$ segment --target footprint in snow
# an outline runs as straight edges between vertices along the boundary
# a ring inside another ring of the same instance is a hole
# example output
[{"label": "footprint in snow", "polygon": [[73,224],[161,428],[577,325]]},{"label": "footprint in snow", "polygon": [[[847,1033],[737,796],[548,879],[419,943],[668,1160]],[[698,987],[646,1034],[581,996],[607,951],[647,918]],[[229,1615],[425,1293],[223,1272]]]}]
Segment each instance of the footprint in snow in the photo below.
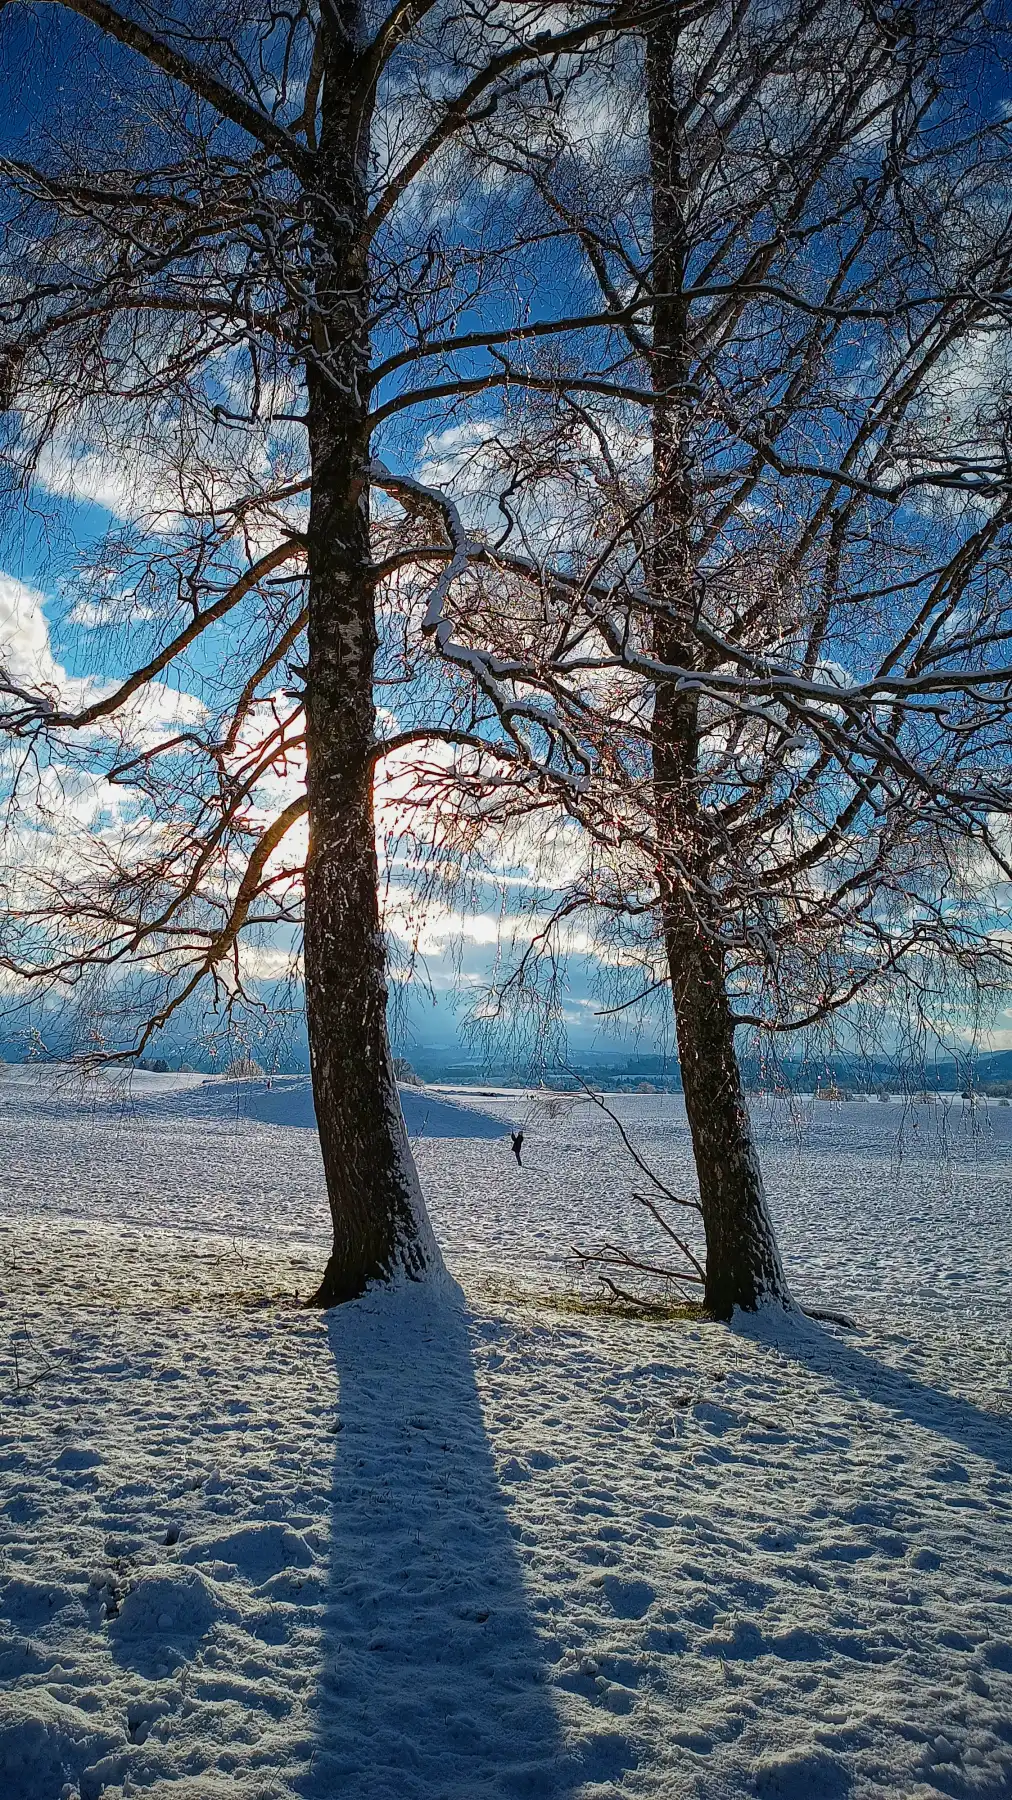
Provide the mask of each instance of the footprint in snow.
[{"label": "footprint in snow", "polygon": [[118,1615],[110,1622],[109,1635],[115,1657],[121,1663],[149,1675],[159,1672],[168,1655],[189,1660],[216,1622],[230,1613],[212,1586],[195,1571],[176,1569],[142,1576],[123,1598]]},{"label": "footprint in snow", "polygon": [[181,1561],[188,1564],[211,1563],[234,1567],[243,1578],[257,1586],[288,1568],[308,1568],[314,1560],[312,1551],[300,1533],[278,1522],[253,1520],[228,1533],[188,1544],[182,1553]]},{"label": "footprint in snow", "polygon": [[619,1617],[628,1619],[643,1618],[656,1597],[655,1589],[647,1581],[640,1579],[631,1579],[609,1574],[603,1577],[600,1584],[613,1612]]},{"label": "footprint in snow", "polygon": [[721,1435],[740,1424],[739,1416],[728,1408],[710,1401],[699,1401],[691,1409],[693,1419],[714,1435]]},{"label": "footprint in snow", "polygon": [[77,1472],[92,1470],[103,1462],[102,1455],[91,1446],[69,1446],[63,1450],[56,1463],[56,1467],[61,1470]]},{"label": "footprint in snow", "polygon": [[511,1457],[501,1465],[498,1472],[500,1481],[504,1483],[517,1483],[529,1481],[531,1477],[531,1470],[522,1463],[515,1457]]}]

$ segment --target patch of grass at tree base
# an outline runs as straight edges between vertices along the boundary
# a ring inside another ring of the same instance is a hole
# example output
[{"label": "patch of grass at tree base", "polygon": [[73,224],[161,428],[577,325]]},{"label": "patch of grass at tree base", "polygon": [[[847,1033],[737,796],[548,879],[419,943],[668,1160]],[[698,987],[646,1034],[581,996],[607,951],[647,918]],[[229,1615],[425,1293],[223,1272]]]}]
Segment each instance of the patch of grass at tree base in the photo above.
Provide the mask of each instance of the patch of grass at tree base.
[{"label": "patch of grass at tree base", "polygon": [[485,1278],[481,1284],[482,1296],[545,1311],[577,1316],[604,1317],[653,1322],[680,1321],[695,1323],[716,1323],[714,1317],[700,1304],[695,1302],[644,1298],[640,1300],[624,1299],[601,1293],[586,1292],[575,1289],[529,1289]]}]

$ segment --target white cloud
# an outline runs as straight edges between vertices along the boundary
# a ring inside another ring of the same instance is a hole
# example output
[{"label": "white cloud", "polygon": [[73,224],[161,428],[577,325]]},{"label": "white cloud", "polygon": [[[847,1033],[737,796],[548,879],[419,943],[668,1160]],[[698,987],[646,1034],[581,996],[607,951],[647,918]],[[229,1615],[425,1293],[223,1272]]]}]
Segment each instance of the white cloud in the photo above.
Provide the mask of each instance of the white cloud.
[{"label": "white cloud", "polygon": [[111,594],[99,599],[79,599],[75,601],[67,615],[67,622],[85,630],[92,630],[127,624],[133,625],[148,621],[155,617],[154,608],[137,600],[131,592],[121,594]]},{"label": "white cloud", "polygon": [[67,677],[52,657],[48,626],[43,610],[44,596],[11,575],[0,572],[0,664],[17,684],[47,690],[59,689]]},{"label": "white cloud", "polygon": [[151,463],[141,456],[128,459],[95,450],[77,448],[65,441],[55,440],[44,445],[34,472],[39,485],[54,497],[98,505],[120,520],[161,515],[173,507],[173,497]]},{"label": "white cloud", "polygon": [[[68,710],[80,710],[115,690],[117,683],[94,675],[71,676],[53,654],[43,594],[7,573],[0,572],[0,665],[17,685],[39,693]],[[113,717],[113,728],[124,743],[141,749],[157,741],[168,727],[199,724],[207,712],[199,698],[157,680],[145,684]]]}]

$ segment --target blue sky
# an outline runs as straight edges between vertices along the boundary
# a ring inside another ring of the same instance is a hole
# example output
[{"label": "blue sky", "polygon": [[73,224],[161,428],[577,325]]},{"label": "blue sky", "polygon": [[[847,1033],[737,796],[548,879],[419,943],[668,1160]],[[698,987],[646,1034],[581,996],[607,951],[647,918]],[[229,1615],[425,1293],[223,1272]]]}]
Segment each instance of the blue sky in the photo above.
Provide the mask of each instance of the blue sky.
[{"label": "blue sky", "polygon": [[[52,654],[74,680],[125,674],[145,637],[139,626],[129,635],[94,630],[67,616],[67,583],[77,555],[85,555],[121,515],[113,502],[104,506],[93,499],[74,497],[74,480],[89,494],[106,498],[125,481],[123,469],[93,465],[73,473],[66,460],[50,467],[47,492],[39,491],[40,512],[29,511],[9,535],[4,564],[7,574],[44,597],[44,615],[52,632]],[[48,112],[67,114],[94,90],[83,76],[91,66],[95,35],[54,7],[30,17],[19,8],[5,20],[0,40],[6,47],[7,83],[16,100],[0,130],[0,141],[15,142],[26,119]],[[436,918],[424,943],[428,981],[419,978],[411,1000],[411,1030],[420,1042],[454,1041],[457,1034],[454,995],[463,1006],[488,975],[496,953],[496,896],[490,887],[487,906],[481,897],[460,922]],[[595,960],[578,946],[570,964],[571,985],[564,1012],[574,1051],[603,1045],[639,1048],[654,1043],[659,1025],[648,1021],[639,1040],[629,1015],[611,1025],[596,1015],[607,1003],[607,972],[595,981]],[[496,289],[483,298],[480,311],[460,318],[459,324],[493,324],[529,301],[538,316],[563,311],[571,292],[582,292],[572,264],[546,253],[529,258],[518,291],[507,297]],[[437,415],[401,414],[379,436],[376,448],[398,467],[413,468],[425,452],[425,432],[436,417],[444,430],[452,424],[444,410]],[[187,666],[166,678],[180,685],[181,705],[211,671],[226,636],[202,644]],[[985,112],[1000,107],[1003,78],[994,67],[969,71]],[[466,429],[473,431],[498,410],[494,394],[467,408]],[[430,985],[438,1000],[433,1006],[428,993]],[[29,637],[39,622],[25,626]]]}]

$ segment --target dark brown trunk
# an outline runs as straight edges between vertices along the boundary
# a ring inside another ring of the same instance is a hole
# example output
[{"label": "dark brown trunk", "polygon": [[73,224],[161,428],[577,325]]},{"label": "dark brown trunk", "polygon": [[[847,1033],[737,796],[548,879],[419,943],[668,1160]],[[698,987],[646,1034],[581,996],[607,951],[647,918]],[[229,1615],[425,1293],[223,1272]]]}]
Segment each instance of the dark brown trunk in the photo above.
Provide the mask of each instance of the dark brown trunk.
[{"label": "dark brown trunk", "polygon": [[314,1099],[333,1223],[334,1245],[315,1303],[328,1306],[359,1295],[370,1282],[404,1274],[416,1278],[437,1259],[399,1106],[387,1039],[385,945],[380,923],[373,806],[375,610],[369,536],[368,343],[368,266],[361,238],[365,214],[363,163],[366,148],[350,114],[349,58],[335,55],[325,83],[319,196],[315,203],[313,348],[307,360],[308,420],[312,483],[309,529],[309,610],[306,691],[309,845],[305,879],[305,992]]},{"label": "dark brown trunk", "polygon": [[752,1312],[770,1300],[789,1305],[789,1294],[766,1201],[734,1044],[734,1031],[720,948],[692,926],[679,930],[669,923],[666,942],[674,999],[681,1074],[695,1160],[706,1239],[706,1277],[703,1303],[717,1318],[729,1318],[736,1307]]},{"label": "dark brown trunk", "polygon": [[[769,1299],[789,1303],[741,1084],[715,899],[720,874],[711,826],[701,799],[700,718],[697,694],[661,681],[655,687],[652,731],[653,795],[661,918],[673,996],[682,1078],[695,1159],[707,1250],[705,1305],[719,1317],[729,1317],[736,1306],[751,1311]],[[699,643],[694,625],[700,590],[692,552],[693,488],[688,448],[688,396],[691,365],[690,320],[685,294],[688,251],[688,195],[673,81],[679,29],[670,16],[647,35],[646,62],[653,215],[653,452],[655,485],[652,546],[653,650],[663,662],[684,668],[699,667]]]}]

